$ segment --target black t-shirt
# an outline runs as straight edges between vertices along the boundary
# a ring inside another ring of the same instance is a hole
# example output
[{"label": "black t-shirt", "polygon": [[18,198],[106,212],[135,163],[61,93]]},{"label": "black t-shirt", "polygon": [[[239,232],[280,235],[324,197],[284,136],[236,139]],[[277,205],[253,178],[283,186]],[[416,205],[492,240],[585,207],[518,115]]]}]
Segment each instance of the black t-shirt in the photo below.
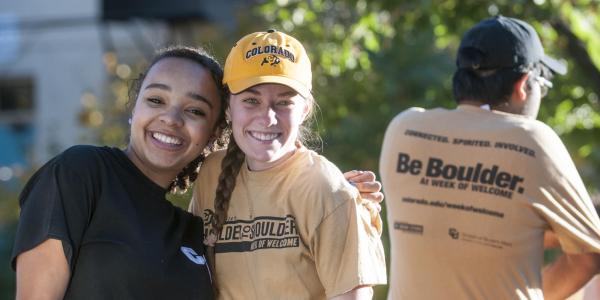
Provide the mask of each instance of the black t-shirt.
[{"label": "black t-shirt", "polygon": [[165,200],[166,191],[142,174],[120,149],[107,147],[75,146],[62,153],[43,166],[30,180],[20,196],[21,213],[13,253],[12,263],[15,268],[15,259],[19,254],[32,248],[49,238],[61,240],[71,271],[71,279],[64,299],[213,299],[210,275],[204,254],[202,221]]}]

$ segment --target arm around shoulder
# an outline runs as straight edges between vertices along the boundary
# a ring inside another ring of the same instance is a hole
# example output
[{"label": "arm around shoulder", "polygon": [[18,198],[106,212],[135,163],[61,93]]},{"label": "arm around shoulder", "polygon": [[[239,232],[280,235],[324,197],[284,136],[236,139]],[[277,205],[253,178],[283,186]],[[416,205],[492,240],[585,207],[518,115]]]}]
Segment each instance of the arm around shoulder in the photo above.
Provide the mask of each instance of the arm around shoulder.
[{"label": "arm around shoulder", "polygon": [[61,241],[54,239],[48,239],[43,242],[32,249],[22,253],[17,257],[16,272],[16,300],[41,299],[63,299],[69,281],[70,273],[68,264],[64,254]]}]

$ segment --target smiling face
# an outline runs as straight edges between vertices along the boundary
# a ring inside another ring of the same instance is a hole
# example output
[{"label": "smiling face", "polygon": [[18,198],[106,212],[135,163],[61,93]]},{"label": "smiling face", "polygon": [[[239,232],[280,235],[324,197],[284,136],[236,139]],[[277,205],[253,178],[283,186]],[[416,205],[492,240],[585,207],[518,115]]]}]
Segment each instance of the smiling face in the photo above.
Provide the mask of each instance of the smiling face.
[{"label": "smiling face", "polygon": [[220,99],[216,84],[212,77],[210,72],[201,65],[189,59],[169,57],[160,60],[151,67],[143,81],[132,113],[131,132],[130,141],[126,153],[133,162],[142,172],[156,183],[166,188],[179,172],[189,163],[201,154],[210,138],[214,136],[215,125],[219,116],[220,106]]},{"label": "smiling face", "polygon": [[240,148],[245,154],[249,169],[256,171],[268,169],[283,161],[295,151],[300,126],[309,112],[309,102],[291,88],[281,84],[261,84],[249,88],[239,93],[230,96],[229,111],[232,127],[233,137]]}]

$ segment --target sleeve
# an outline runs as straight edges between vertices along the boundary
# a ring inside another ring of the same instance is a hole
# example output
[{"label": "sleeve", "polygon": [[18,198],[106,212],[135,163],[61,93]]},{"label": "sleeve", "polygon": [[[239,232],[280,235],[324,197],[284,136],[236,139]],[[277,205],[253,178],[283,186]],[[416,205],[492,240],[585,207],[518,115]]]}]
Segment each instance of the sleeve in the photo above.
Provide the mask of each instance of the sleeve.
[{"label": "sleeve", "polygon": [[580,253],[593,252],[600,253],[600,220],[588,193],[566,148],[554,132],[548,129],[544,141],[543,165],[549,170],[546,178],[539,188],[542,201],[536,201],[533,205],[546,221],[557,236],[563,251],[570,253]]},{"label": "sleeve", "polygon": [[365,207],[352,200],[348,200],[340,205],[328,215],[324,219],[318,227],[312,240],[312,249],[318,274],[328,298],[345,293],[359,286],[383,284],[387,283],[384,250],[377,229],[371,226],[371,214]]},{"label": "sleeve", "polygon": [[74,260],[77,256],[79,246],[82,240],[85,229],[88,223],[91,206],[90,187],[83,183],[85,176],[72,171],[62,158],[58,156],[49,162],[38,171],[34,175],[26,185],[19,198],[21,208],[11,260],[12,269],[16,269],[16,259],[19,254],[32,249],[49,238],[61,240],[67,260],[72,269]]}]

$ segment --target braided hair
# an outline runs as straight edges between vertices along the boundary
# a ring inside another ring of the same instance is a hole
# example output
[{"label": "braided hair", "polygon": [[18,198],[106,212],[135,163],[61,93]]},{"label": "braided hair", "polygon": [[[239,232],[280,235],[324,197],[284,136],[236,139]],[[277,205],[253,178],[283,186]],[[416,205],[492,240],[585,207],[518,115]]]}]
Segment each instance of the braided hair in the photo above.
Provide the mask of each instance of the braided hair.
[{"label": "braided hair", "polygon": [[227,217],[227,213],[230,201],[236,182],[237,175],[238,175],[245,159],[245,154],[239,147],[233,138],[231,138],[228,145],[226,154],[222,161],[221,166],[222,170],[218,180],[214,204],[214,216],[212,219],[212,225],[215,235],[219,236]]},{"label": "braided hair", "polygon": [[150,69],[157,63],[165,58],[182,58],[190,60],[200,65],[204,68],[209,71],[217,87],[222,108],[216,122],[215,131],[218,135],[216,139],[208,144],[199,156],[186,165],[171,183],[167,189],[172,193],[178,192],[183,193],[189,189],[197,177],[200,166],[206,156],[216,150],[224,148],[228,141],[229,137],[229,128],[225,116],[225,108],[227,104],[227,91],[221,83],[223,78],[223,69],[213,56],[207,53],[204,49],[199,47],[177,46],[172,46],[158,50],[158,51],[144,72],[140,73],[139,77],[131,82],[129,93],[129,99],[130,103],[135,103],[140,91],[142,83]]},{"label": "braided hair", "polygon": [[[214,213],[211,219],[211,227],[210,234],[204,239],[207,246],[207,253],[210,258],[209,261],[212,270],[216,270],[216,264],[215,249],[216,243],[227,219],[227,213],[238,175],[245,160],[245,154],[237,144],[231,133],[226,153],[221,163],[221,174],[219,175],[218,182],[215,194],[214,207]],[[313,114],[316,104],[312,95],[305,99],[309,108],[309,112],[300,128],[297,144],[300,145],[306,142],[321,142],[320,137],[313,131],[310,128],[314,120]],[[215,290],[215,295],[218,295],[218,283],[215,278],[212,283]],[[228,131],[231,132],[231,125],[229,121],[229,126]],[[229,101],[230,94],[226,86],[228,94]]]},{"label": "braided hair", "polygon": [[[214,203],[214,216],[211,221],[214,234],[218,237],[222,229],[227,218],[227,212],[233,191],[235,187],[237,177],[245,159],[245,154],[238,146],[232,134],[229,138],[226,154],[221,163],[221,173],[219,176]],[[318,134],[311,130],[311,126],[314,120],[313,113],[317,106],[312,95],[305,99],[309,108],[309,113],[300,128],[297,143],[301,145],[322,143]]]}]

